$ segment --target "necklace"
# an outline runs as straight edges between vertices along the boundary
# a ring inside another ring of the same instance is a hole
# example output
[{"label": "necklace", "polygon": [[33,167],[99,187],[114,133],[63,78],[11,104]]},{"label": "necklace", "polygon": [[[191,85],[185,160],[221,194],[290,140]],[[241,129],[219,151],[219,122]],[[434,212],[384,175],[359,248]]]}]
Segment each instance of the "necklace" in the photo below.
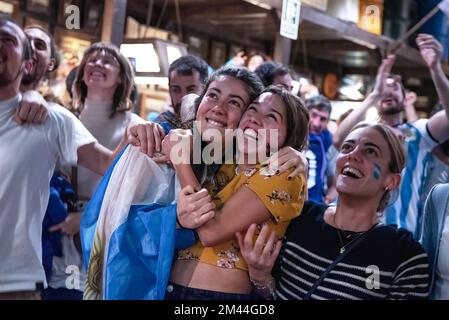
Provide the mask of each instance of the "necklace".
[{"label": "necklace", "polygon": [[349,239],[351,236],[356,235],[353,239],[346,244],[345,244],[343,240],[343,236],[341,235],[342,231],[340,229],[336,228],[337,233],[340,243],[341,247],[340,248],[340,254],[344,253],[345,252],[347,247],[354,242],[363,235],[368,232],[369,232],[375,228],[379,225],[381,225],[381,223],[375,223],[369,230],[362,232],[358,232],[345,236],[346,239]]},{"label": "necklace", "polygon": [[346,244],[345,244],[343,239],[342,232],[340,229],[336,229],[337,233],[340,243],[340,253],[341,255],[344,251],[345,252],[347,246],[348,246],[356,240],[363,234],[366,232],[353,233],[355,234],[348,235],[343,238],[348,239],[353,236],[356,235],[355,237]]}]

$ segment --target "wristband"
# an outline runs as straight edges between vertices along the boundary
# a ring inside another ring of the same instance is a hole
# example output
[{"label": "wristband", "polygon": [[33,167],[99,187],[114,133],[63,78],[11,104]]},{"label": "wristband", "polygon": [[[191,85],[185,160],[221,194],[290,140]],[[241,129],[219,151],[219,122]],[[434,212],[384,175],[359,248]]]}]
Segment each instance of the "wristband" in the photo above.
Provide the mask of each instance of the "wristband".
[{"label": "wristband", "polygon": [[273,277],[269,277],[271,278],[266,282],[259,282],[251,278],[250,279],[251,283],[253,284],[256,289],[260,290],[264,290],[269,289],[270,293],[270,295],[273,291],[274,293],[275,281]]}]

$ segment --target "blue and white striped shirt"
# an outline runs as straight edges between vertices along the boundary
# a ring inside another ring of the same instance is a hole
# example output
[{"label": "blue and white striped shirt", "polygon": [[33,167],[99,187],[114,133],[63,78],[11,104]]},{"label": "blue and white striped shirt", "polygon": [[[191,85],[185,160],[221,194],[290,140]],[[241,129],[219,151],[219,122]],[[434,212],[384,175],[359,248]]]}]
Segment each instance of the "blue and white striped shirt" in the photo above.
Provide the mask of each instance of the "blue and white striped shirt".
[{"label": "blue and white striped shirt", "polygon": [[422,213],[425,199],[423,199],[425,180],[427,169],[431,154],[431,150],[438,144],[430,135],[427,128],[428,119],[421,119],[411,124],[407,123],[399,127],[405,137],[405,143],[404,147],[407,155],[405,168],[402,173],[402,178],[399,197],[394,204],[386,209],[385,218],[387,224],[394,224],[401,228],[406,229],[413,233],[415,239],[419,239],[419,231],[421,227]]}]

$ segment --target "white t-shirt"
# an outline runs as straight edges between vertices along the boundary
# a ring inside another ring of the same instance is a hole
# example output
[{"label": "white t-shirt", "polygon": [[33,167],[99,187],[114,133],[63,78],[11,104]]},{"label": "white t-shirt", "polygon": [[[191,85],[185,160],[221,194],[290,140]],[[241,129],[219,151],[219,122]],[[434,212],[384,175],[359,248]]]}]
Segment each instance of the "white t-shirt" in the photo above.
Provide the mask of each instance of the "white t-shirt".
[{"label": "white t-shirt", "polygon": [[29,290],[36,290],[38,282],[46,286],[45,274],[42,264],[42,221],[49,201],[49,183],[54,171],[57,162],[63,165],[74,165],[77,161],[77,150],[79,146],[91,143],[96,141],[82,125],[76,122],[76,117],[72,117],[56,108],[50,108],[47,121],[42,125],[33,125],[19,126],[14,119],[14,112],[22,96],[18,95],[11,99],[0,102],[0,251],[0,292],[5,292]]},{"label": "white t-shirt", "polygon": [[[74,243],[74,237],[61,233],[62,257],[54,256],[53,258],[52,271],[48,286],[55,288],[53,289],[60,288],[83,290],[86,276],[81,255],[77,250]],[[57,104],[49,102],[48,107],[63,113],[68,117],[72,119],[75,125],[75,132],[76,146],[80,147],[97,141],[76,116],[67,109]],[[72,171],[71,172],[72,166],[62,166],[58,163],[56,169],[66,175],[66,176],[71,177]]]},{"label": "white t-shirt", "polygon": [[[123,136],[128,125],[132,123],[142,123],[145,121],[133,112],[120,112],[110,119],[112,101],[94,101],[86,99],[84,107],[80,115],[80,120],[98,141],[102,145],[113,151],[119,144]],[[77,189],[79,195],[86,198],[90,198],[95,191],[102,177],[89,169],[78,167],[78,184]]]}]

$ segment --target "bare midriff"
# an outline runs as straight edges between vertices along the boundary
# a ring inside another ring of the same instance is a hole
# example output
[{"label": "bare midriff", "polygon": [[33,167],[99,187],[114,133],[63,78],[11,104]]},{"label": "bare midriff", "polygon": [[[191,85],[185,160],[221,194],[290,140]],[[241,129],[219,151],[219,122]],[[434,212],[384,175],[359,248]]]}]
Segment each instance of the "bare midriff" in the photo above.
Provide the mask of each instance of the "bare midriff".
[{"label": "bare midriff", "polygon": [[176,260],[173,265],[171,274],[170,281],[178,285],[193,288],[215,291],[228,293],[247,294],[251,292],[252,288],[247,271],[235,268],[231,269],[227,268],[223,268],[216,266],[192,260]]}]

